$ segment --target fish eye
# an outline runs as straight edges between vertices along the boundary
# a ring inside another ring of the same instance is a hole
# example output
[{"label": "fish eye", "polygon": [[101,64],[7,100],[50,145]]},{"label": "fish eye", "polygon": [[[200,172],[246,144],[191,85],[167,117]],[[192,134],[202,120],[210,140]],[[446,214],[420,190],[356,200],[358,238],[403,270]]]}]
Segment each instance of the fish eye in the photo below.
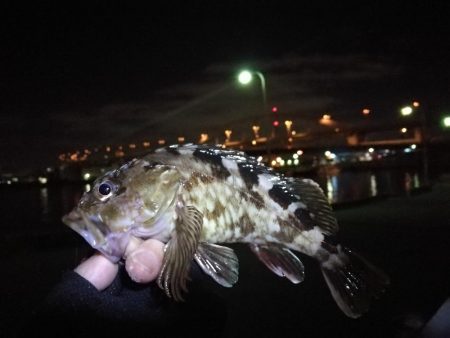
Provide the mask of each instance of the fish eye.
[{"label": "fish eye", "polygon": [[96,190],[97,194],[97,197],[102,201],[106,200],[108,198],[112,195],[114,188],[112,183],[107,181],[105,182],[104,182],[99,185],[98,186]]}]

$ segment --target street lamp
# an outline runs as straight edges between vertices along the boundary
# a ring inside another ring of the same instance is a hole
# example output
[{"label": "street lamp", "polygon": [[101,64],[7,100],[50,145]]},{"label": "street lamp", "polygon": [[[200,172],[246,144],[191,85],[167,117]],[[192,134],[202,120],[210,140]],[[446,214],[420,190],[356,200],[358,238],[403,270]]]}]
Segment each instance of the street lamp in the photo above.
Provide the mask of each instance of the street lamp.
[{"label": "street lamp", "polygon": [[[261,85],[261,91],[263,107],[263,116],[267,114],[268,112],[267,107],[266,81],[264,75],[260,72],[258,71],[244,70],[238,74],[238,80],[242,85],[246,85],[250,83],[253,79],[253,75],[255,75],[259,78]],[[267,149],[267,153],[271,153],[270,152],[269,138],[267,138],[267,143],[266,141]],[[275,131],[273,129],[272,134],[272,139],[274,136]],[[270,127],[270,116],[268,113],[269,122],[269,129]]]},{"label": "street lamp", "polygon": [[423,181],[425,186],[429,186],[429,180],[428,155],[428,151],[427,128],[427,121],[425,113],[422,109],[418,109],[420,105],[419,101],[414,101],[412,105],[415,109],[410,106],[406,106],[400,109],[401,116],[408,116],[412,114],[417,110],[419,115],[421,128],[422,148]]},{"label": "street lamp", "polygon": [[263,104],[263,113],[266,114],[267,112],[267,102],[266,87],[266,83],[264,75],[261,72],[257,71],[244,70],[239,73],[238,78],[239,83],[243,84],[241,85],[246,85],[250,83],[253,79],[253,75],[256,75],[259,79],[261,83],[261,89]]}]

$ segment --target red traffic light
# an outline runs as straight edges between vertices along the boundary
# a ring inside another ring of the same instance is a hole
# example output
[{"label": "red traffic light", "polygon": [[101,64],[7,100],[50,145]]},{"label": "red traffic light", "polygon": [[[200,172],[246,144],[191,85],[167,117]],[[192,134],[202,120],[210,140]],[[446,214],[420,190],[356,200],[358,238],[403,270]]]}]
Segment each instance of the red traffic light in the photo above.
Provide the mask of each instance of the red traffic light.
[{"label": "red traffic light", "polygon": [[273,108],[272,106],[272,112],[274,112],[274,113],[278,111],[278,109],[275,105]]},{"label": "red traffic light", "polygon": [[279,125],[279,121],[278,120],[274,120],[273,122],[273,126],[276,127],[280,126]]}]

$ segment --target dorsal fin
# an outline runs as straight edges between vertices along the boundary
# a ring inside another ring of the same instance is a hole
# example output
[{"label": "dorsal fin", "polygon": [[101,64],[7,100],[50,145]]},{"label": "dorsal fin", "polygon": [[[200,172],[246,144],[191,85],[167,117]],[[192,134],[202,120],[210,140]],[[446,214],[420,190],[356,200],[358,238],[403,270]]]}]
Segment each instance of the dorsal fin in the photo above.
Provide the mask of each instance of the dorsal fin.
[{"label": "dorsal fin", "polygon": [[323,192],[323,191],[317,183],[309,179],[289,178],[289,184],[291,192],[299,195],[300,201],[306,205],[309,214],[313,223],[321,229],[324,234],[329,235],[333,235],[337,233],[338,229],[338,224],[333,212],[332,208]]}]

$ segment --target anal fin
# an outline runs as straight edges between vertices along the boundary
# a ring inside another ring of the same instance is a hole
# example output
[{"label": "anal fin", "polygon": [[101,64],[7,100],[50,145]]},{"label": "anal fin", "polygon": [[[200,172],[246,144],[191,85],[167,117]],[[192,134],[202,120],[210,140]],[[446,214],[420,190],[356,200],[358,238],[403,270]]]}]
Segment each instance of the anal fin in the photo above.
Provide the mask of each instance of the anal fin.
[{"label": "anal fin", "polygon": [[231,287],[238,281],[238,269],[239,265],[237,256],[231,248],[208,243],[200,243],[194,256],[195,260],[205,273],[213,278],[216,282],[225,287]]},{"label": "anal fin", "polygon": [[284,247],[272,244],[264,244],[262,245],[250,244],[250,248],[261,261],[274,273],[281,277],[285,277],[295,284],[302,282],[304,279],[304,266],[298,257],[288,249]]}]

